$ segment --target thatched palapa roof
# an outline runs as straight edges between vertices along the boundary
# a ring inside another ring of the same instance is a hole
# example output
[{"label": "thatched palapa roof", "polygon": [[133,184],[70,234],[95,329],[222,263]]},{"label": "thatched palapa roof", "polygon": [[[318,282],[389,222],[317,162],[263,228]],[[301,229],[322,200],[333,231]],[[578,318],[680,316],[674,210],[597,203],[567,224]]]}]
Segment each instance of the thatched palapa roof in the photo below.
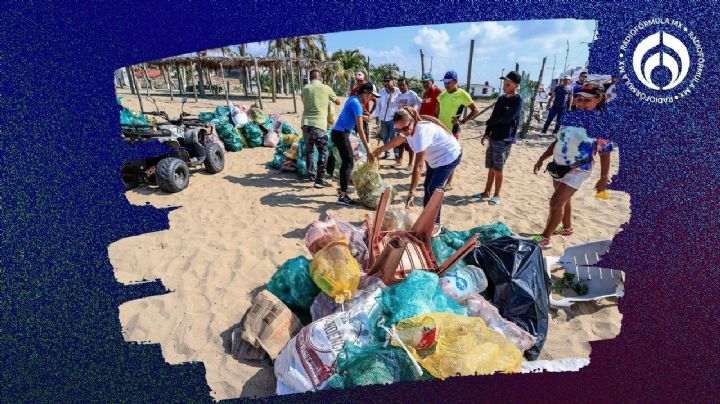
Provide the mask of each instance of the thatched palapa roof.
[{"label": "thatched palapa roof", "polygon": [[[260,57],[254,58],[246,56],[234,56],[232,57],[173,57],[156,60],[148,62],[148,64],[163,67],[171,67],[176,65],[183,66],[194,66],[199,62],[202,67],[214,70],[227,69],[235,69],[247,67],[254,67],[256,58],[258,67],[268,67],[266,68],[279,67],[290,63],[290,58]],[[292,59],[292,63],[294,67],[311,68],[323,68],[338,64],[338,62],[306,59]]]}]

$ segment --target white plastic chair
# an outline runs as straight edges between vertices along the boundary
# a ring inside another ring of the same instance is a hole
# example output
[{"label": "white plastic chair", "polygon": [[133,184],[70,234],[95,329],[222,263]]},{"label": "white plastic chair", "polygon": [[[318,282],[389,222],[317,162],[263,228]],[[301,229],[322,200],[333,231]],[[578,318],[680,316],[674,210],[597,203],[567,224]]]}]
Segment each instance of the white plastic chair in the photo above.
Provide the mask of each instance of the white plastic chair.
[{"label": "white plastic chair", "polygon": [[597,267],[595,265],[610,248],[611,240],[601,240],[568,247],[562,257],[546,257],[546,268],[550,276],[550,268],[555,264],[561,265],[567,273],[575,274],[575,281],[583,281],[588,288],[588,294],[581,296],[568,297],[558,300],[553,300],[551,294],[550,303],[553,308],[568,308],[574,303],[580,301],[591,301],[614,296],[619,297],[624,296],[624,272],[617,270]]}]

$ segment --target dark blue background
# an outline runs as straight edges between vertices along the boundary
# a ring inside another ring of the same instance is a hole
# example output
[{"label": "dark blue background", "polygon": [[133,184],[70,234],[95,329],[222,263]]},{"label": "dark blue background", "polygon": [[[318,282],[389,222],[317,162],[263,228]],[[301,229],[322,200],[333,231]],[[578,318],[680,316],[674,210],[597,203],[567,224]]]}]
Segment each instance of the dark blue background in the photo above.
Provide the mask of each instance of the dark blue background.
[{"label": "dark blue background", "polygon": [[618,48],[624,35],[637,23],[649,17],[675,17],[697,32],[705,50],[706,70],[697,93],[671,105],[652,105],[621,91],[606,131],[620,146],[621,168],[612,187],[632,195],[632,218],[615,240],[606,265],[627,271],[626,295],[619,303],[624,317],[618,338],[592,344],[591,365],[577,373],[454,378],[445,382],[406,384],[297,396],[304,399],[389,399],[609,400],[670,397],[679,400],[710,399],[718,387],[718,299],[720,158],[718,150],[718,16],[717,3],[686,5],[679,2],[462,2],[426,3],[412,0],[395,3],[368,0],[353,2],[222,2],[114,2],[104,5],[25,2],[8,2],[0,14],[0,159],[1,175],[0,286],[1,397],[9,402],[88,400],[117,401],[147,401],[210,400],[203,364],[167,365],[158,346],[124,343],[120,331],[117,306],[129,300],[167,291],[159,282],[129,287],[115,282],[106,247],[117,239],[168,228],[167,210],[130,206],[124,197],[117,167],[138,152],[121,145],[112,71],[126,65],[185,52],[283,36],[399,25],[412,25],[464,21],[575,18],[599,20],[599,38],[591,52],[591,72],[616,73]]}]

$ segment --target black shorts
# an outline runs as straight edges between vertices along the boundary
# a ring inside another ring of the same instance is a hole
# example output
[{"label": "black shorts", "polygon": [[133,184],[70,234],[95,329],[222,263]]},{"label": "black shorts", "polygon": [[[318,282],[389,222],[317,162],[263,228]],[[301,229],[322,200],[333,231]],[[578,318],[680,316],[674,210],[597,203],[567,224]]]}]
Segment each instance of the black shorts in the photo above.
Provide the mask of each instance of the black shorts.
[{"label": "black shorts", "polygon": [[494,169],[498,171],[502,171],[505,163],[510,153],[512,144],[503,140],[491,140],[486,150],[485,168],[490,169]]}]

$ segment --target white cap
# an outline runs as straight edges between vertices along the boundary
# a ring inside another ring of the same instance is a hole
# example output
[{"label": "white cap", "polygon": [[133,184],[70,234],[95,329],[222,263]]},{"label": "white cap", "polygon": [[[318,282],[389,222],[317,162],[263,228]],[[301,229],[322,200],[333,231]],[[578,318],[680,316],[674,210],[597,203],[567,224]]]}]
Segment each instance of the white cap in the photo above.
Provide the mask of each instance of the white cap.
[{"label": "white cap", "polygon": [[568,75],[566,75],[561,79],[565,80],[569,80],[572,78]]},{"label": "white cap", "polygon": [[362,72],[358,72],[355,77],[356,80],[365,80],[365,77],[363,73]]}]

